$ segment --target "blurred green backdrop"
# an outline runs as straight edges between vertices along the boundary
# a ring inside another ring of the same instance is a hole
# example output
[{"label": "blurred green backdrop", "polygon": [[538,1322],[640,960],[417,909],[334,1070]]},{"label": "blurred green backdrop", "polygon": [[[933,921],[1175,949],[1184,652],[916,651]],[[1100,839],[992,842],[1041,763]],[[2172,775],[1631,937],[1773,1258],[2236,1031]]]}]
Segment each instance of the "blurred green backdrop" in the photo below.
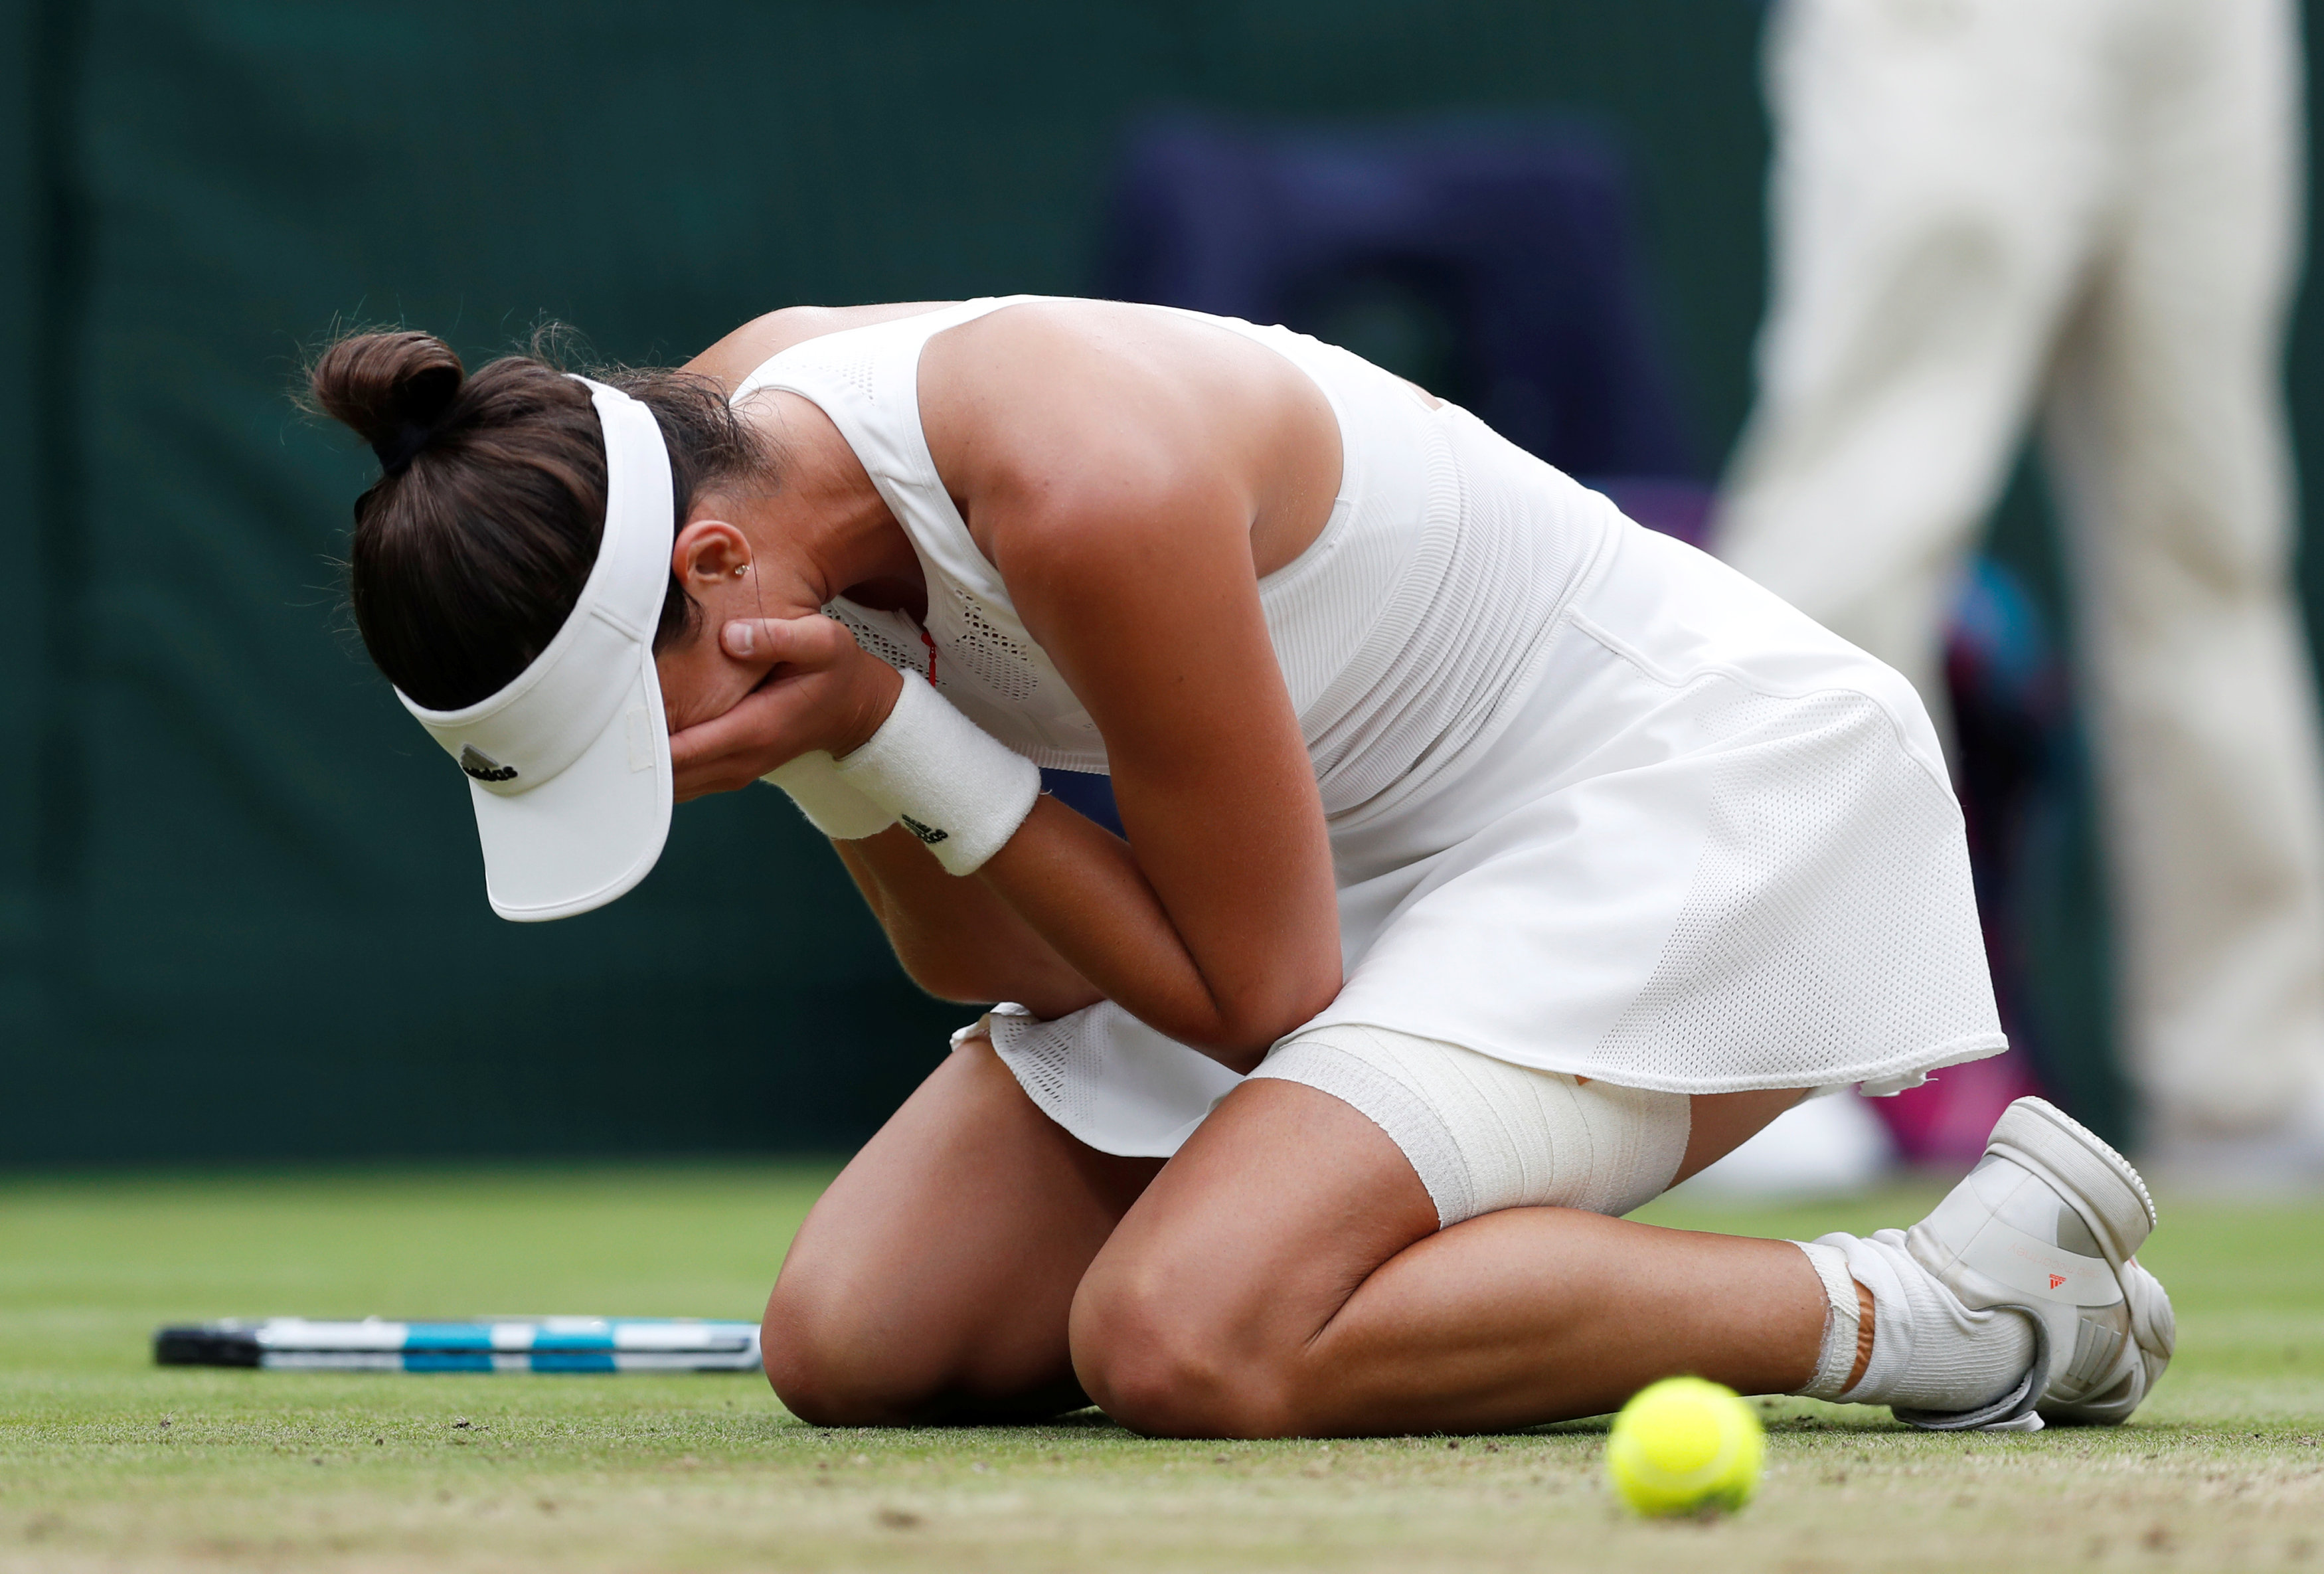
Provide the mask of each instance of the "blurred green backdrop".
[{"label": "blurred green backdrop", "polygon": [[[466,793],[345,633],[332,559],[372,462],[352,440],[298,417],[286,399],[303,351],[337,323],[400,321],[445,333],[475,365],[549,316],[576,324],[605,358],[670,361],[774,306],[1085,288],[1123,125],[1167,105],[1327,116],[1563,107],[1607,125],[1635,162],[1643,245],[1704,454],[1720,455],[1744,415],[1762,277],[1758,8],[1744,0],[803,0],[355,5],[344,0],[47,0],[0,15],[0,1162],[374,1153],[845,1147],[860,1138],[925,1070],[964,1012],[923,1000],[901,979],[830,855],[771,792],[687,806],[652,878],[613,908],[550,926],[508,926],[486,910]],[[2324,456],[2324,346],[2304,319],[2296,363],[2310,469]],[[2043,575],[2037,500],[2018,499],[2011,549]]]}]

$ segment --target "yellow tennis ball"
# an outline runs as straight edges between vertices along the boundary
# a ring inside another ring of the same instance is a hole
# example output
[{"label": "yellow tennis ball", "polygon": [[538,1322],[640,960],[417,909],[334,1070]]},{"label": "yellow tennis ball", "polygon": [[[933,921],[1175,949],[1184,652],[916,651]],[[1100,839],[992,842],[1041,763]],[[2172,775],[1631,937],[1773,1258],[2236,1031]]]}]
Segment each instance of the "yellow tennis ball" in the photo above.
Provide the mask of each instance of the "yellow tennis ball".
[{"label": "yellow tennis ball", "polygon": [[1765,1449],[1764,1435],[1757,1415],[1731,1389],[1696,1377],[1676,1377],[1655,1383],[1636,1394],[1618,1414],[1611,1429],[1605,1458],[1609,1476],[1622,1498],[1641,1515],[1665,1515],[1730,1511],[1741,1508],[1753,1495],[1761,1477]]}]

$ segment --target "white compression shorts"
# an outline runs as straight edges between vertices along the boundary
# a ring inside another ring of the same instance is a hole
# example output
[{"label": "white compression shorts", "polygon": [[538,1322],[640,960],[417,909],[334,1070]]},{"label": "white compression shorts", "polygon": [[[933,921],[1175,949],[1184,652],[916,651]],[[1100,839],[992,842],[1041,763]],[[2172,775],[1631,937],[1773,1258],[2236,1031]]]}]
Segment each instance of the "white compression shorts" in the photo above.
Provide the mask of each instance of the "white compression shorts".
[{"label": "white compression shorts", "polygon": [[1511,1064],[1455,1045],[1381,1028],[1338,1023],[1305,1033],[1277,1047],[1251,1076],[1302,1083],[1342,1099],[1378,1125],[1406,1155],[1434,1203],[1442,1228],[1501,1208],[1532,1206],[1566,1207],[1610,1216],[1624,1215],[1667,1190],[1682,1162],[1692,1126],[1688,1095],[1636,1088]]}]

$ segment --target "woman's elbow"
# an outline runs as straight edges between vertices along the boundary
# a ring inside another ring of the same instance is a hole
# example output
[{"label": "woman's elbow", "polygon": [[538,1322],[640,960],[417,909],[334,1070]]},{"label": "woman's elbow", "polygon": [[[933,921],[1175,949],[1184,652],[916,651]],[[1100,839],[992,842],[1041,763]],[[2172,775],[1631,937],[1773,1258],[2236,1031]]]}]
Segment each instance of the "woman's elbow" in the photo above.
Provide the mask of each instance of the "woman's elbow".
[{"label": "woman's elbow", "polygon": [[1018,1003],[1044,1019],[1065,1015],[1095,1003],[1102,996],[1084,981],[1060,969],[960,952],[941,947],[922,949],[897,946],[894,951],[908,978],[925,994],[950,1003],[983,1007],[1003,1000]]},{"label": "woman's elbow", "polygon": [[1338,995],[1343,980],[1339,968],[1334,965],[1327,974],[1318,970],[1296,977],[1280,977],[1246,996],[1222,1003],[1211,1018],[1197,1025],[1193,1035],[1175,1035],[1236,1071],[1247,1074],[1257,1067],[1274,1044],[1323,1011]]}]

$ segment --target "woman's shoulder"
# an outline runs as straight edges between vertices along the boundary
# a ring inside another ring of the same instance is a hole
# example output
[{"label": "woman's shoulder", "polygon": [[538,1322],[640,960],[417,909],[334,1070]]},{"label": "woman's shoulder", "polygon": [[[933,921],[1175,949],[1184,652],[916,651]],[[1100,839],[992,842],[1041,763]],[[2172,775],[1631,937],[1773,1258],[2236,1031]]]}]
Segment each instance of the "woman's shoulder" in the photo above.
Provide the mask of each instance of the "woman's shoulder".
[{"label": "woman's shoulder", "polygon": [[763,315],[737,328],[687,363],[685,370],[707,376],[730,393],[769,360],[800,343],[832,334],[945,310],[959,302],[923,301],[831,307],[809,305],[790,306]]}]

